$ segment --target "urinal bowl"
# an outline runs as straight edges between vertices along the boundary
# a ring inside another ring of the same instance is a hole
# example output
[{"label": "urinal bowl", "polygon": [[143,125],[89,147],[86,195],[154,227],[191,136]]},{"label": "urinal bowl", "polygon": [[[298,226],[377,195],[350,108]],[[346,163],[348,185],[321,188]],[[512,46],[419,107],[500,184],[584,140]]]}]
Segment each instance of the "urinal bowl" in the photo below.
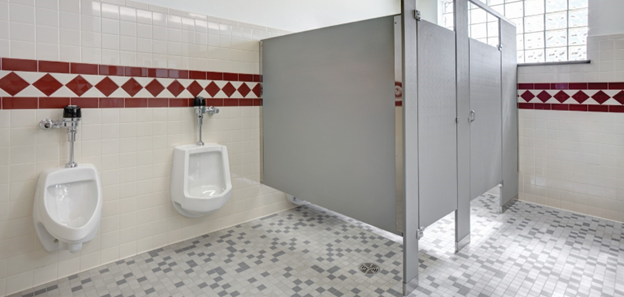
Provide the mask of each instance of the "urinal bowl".
[{"label": "urinal bowl", "polygon": [[90,164],[82,164],[74,168],[57,168],[48,170],[42,173],[38,180],[33,209],[33,219],[36,232],[44,248],[49,252],[62,249],[68,249],[73,253],[78,252],[84,243],[92,240],[95,236],[100,223],[102,203],[101,186],[96,168]]},{"label": "urinal bowl", "polygon": [[171,188],[171,197],[174,208],[181,214],[187,217],[198,217],[217,210],[223,206],[231,196],[232,188],[229,166],[227,147],[212,143],[208,143],[203,146],[191,145],[178,146],[174,150],[174,157],[172,169]]}]

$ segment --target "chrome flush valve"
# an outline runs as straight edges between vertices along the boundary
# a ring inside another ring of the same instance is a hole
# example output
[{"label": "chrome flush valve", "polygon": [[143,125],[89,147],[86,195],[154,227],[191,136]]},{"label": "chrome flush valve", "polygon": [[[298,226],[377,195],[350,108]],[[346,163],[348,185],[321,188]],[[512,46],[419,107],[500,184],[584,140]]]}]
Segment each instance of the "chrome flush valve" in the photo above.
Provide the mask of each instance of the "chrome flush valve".
[{"label": "chrome flush valve", "polygon": [[81,119],[81,110],[79,106],[75,105],[69,105],[64,108],[63,115],[63,119],[56,121],[49,119],[45,119],[40,121],[39,125],[41,129],[48,130],[54,128],[60,128],[64,127],[67,128],[68,140],[70,143],[70,156],[69,163],[66,164],[66,167],[71,168],[77,167],[78,164],[74,161],[74,143],[76,139],[76,135],[78,126]]},{"label": "chrome flush valve", "polygon": [[200,96],[196,96],[193,103],[196,114],[198,118],[199,134],[199,140],[197,143],[198,146],[202,146],[205,144],[202,140],[202,126],[203,122],[204,114],[207,113],[211,115],[219,113],[219,109],[212,106],[206,106],[205,102],[205,98]]}]

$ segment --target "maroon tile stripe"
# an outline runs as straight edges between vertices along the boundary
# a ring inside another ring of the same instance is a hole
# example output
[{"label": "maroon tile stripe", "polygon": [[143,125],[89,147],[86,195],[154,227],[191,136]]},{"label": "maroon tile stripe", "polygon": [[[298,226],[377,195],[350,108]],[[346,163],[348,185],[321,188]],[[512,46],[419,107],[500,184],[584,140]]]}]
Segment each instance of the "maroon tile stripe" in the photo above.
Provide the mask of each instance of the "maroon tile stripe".
[{"label": "maroon tile stripe", "polygon": [[[141,108],[172,107],[193,107],[193,98],[112,98],[108,97],[98,98],[86,98],[82,97],[70,98],[48,97],[0,97],[0,109],[38,109],[61,108],[69,104],[75,104],[85,108]],[[206,104],[217,107],[234,106],[262,106],[262,98],[227,98],[225,99],[206,99]]]},{"label": "maroon tile stripe", "polygon": [[[517,84],[519,97],[518,108],[521,109],[570,111],[591,112],[624,113],[624,82],[570,82],[566,83],[521,83]],[[588,98],[594,99],[598,104],[585,104]],[[552,98],[554,98],[561,103],[545,103]],[[552,94],[556,92],[547,93],[546,90],[561,90],[553,96]],[[544,103],[527,102],[535,99],[533,98],[537,98]],[[603,104],[607,101],[612,99],[612,103],[618,102],[616,104]],[[585,92],[593,95],[589,96]],[[567,91],[566,93],[561,91]]]},{"label": "maroon tile stripe", "polygon": [[624,82],[572,82],[568,83],[518,83],[518,89],[526,90],[524,89],[532,90],[536,89],[545,90],[573,90],[577,89],[582,90],[586,89],[591,90],[620,90],[624,89]]},{"label": "maroon tile stripe", "polygon": [[[252,90],[243,83],[248,82],[258,83],[262,81],[261,75],[252,74],[155,68],[106,65],[7,58],[0,58],[0,70],[10,71],[4,82],[4,91],[13,96],[30,84],[21,79],[12,71],[76,74],[75,78],[66,85],[79,96],[91,87],[95,87],[106,96],[110,96],[118,88],[122,88],[133,97],[140,85],[129,81],[124,86],[118,86],[108,77],[115,76],[153,78],[162,78],[229,81],[223,89],[229,88],[228,97],[237,90],[229,83],[234,81],[243,82],[238,91],[244,96],[253,91],[260,97],[261,85],[257,84]],[[192,98],[116,98],[106,97],[96,98],[74,97],[0,97],[0,109],[32,109],[61,108],[69,104],[77,104],[85,108],[134,108],[157,107],[185,107],[192,106]],[[207,103],[214,106],[262,106],[262,98],[208,98]],[[47,74],[32,85],[49,96],[63,85]],[[92,86],[79,75],[98,75],[106,77],[96,86]],[[184,88],[175,79],[173,84],[168,86],[168,90],[176,97]],[[203,90],[194,81],[190,86]],[[219,91],[218,87],[213,89],[215,93]]]},{"label": "maroon tile stripe", "polygon": [[174,69],[125,66],[64,62],[23,59],[7,58],[1,58],[1,70],[12,71],[40,72],[82,74],[97,75],[106,75],[136,77],[146,77],[196,79],[224,80],[246,82],[261,82],[260,75],[239,73],[231,73]]}]

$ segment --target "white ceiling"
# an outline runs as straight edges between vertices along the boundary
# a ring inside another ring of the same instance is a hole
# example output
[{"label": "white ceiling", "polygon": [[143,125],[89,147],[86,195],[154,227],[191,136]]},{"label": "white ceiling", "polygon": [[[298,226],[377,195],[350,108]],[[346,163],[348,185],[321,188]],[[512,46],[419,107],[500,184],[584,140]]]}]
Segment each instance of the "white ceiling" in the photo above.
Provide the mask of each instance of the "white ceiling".
[{"label": "white ceiling", "polygon": [[296,32],[372,18],[400,13],[400,0],[262,0],[137,0],[141,2],[222,18],[265,26]]}]

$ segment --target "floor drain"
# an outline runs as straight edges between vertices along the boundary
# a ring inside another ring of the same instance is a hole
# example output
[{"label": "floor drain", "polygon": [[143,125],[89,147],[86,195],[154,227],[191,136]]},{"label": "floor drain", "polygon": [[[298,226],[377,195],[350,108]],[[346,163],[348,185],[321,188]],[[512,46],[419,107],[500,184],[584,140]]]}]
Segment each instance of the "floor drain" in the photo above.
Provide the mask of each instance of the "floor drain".
[{"label": "floor drain", "polygon": [[364,263],[359,266],[360,271],[366,274],[373,274],[377,273],[380,269],[381,268],[377,265],[372,263]]}]

